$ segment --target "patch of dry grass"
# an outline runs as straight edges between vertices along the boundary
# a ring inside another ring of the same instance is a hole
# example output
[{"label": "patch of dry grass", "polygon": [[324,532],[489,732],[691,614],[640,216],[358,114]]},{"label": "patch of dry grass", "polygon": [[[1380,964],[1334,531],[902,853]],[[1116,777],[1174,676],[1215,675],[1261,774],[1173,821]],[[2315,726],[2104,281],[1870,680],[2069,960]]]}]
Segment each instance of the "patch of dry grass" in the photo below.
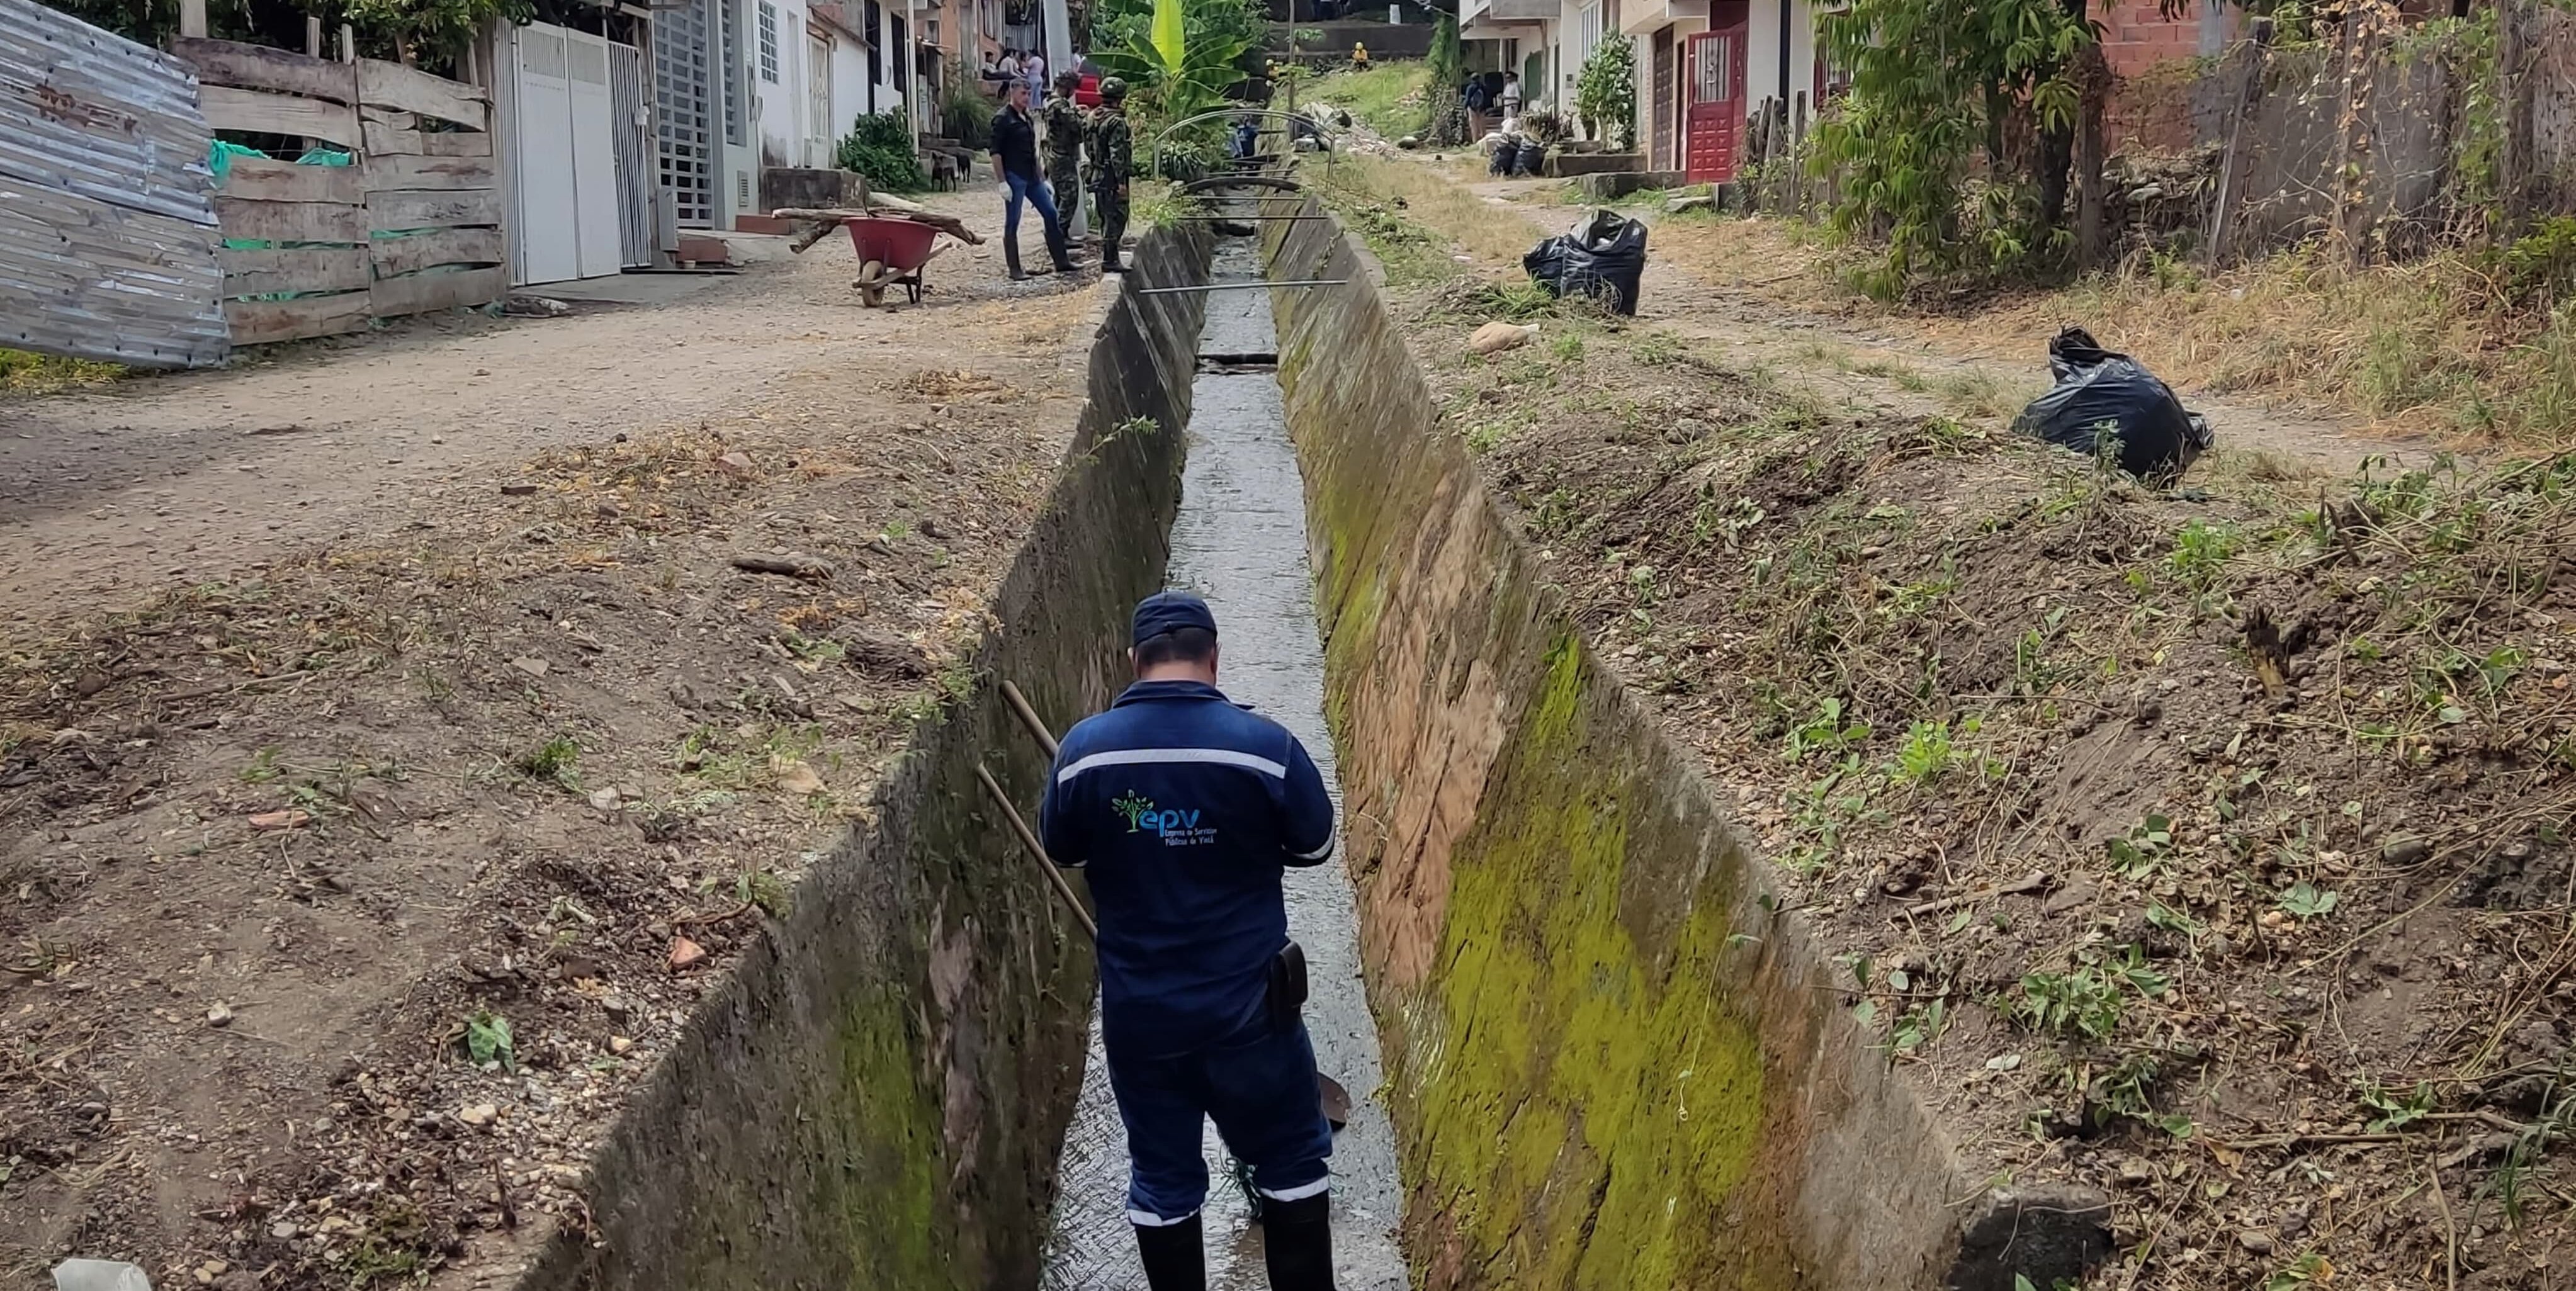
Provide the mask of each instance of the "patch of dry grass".
[{"label": "patch of dry grass", "polygon": [[[2449,252],[2412,264],[2351,270],[2329,255],[2292,251],[2212,275],[2168,258],[2141,258],[2071,286],[1986,300],[1971,312],[1900,311],[1893,317],[1952,352],[2030,361],[2059,327],[2079,324],[2181,388],[2279,399],[2345,413],[2400,432],[2485,436],[2545,449],[2576,440],[2576,312],[2503,308],[2490,279],[2467,252]],[[1655,249],[1711,283],[1792,307],[1889,323],[1891,312],[1839,284],[1834,257],[1815,228],[1768,219],[1659,223]]]}]

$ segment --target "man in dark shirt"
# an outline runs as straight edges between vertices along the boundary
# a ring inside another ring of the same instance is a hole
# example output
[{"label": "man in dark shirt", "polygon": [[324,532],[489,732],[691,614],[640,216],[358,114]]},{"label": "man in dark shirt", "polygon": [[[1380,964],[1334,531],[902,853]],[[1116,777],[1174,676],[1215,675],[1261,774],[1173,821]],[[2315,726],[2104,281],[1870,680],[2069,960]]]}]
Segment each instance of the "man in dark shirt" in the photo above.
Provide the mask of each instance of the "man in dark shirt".
[{"label": "man in dark shirt", "polygon": [[1300,742],[1282,726],[1232,703],[1215,687],[1218,653],[1214,619],[1203,599],[1166,591],[1146,599],[1135,610],[1131,653],[1137,679],[1108,710],[1075,726],[1064,738],[1042,806],[1043,845],[1058,864],[1085,869],[1097,908],[1104,1050],[1132,1156],[1128,1205],[1150,1291],[1203,1291],[1205,1279],[1200,1212],[1209,1180],[1201,1149],[1203,1123],[1211,1118],[1234,1156],[1249,1165],[1260,1201],[1267,1269],[1273,1291],[1331,1291],[1328,1170],[1331,1136],[1321,1105],[1313,1050],[1299,1011],[1305,992],[1303,957],[1288,939],[1282,880],[1285,868],[1319,865],[1333,854],[1335,812],[1319,772]]},{"label": "man in dark shirt", "polygon": [[1025,81],[1014,81],[1007,87],[1004,106],[992,123],[992,156],[1004,183],[1006,210],[1003,244],[1009,277],[1016,282],[1028,276],[1022,271],[1018,239],[1022,201],[1031,201],[1043,219],[1046,244],[1056,271],[1064,274],[1073,271],[1062,225],[1042,179],[1038,164],[1036,124],[1028,111],[1029,90]]}]

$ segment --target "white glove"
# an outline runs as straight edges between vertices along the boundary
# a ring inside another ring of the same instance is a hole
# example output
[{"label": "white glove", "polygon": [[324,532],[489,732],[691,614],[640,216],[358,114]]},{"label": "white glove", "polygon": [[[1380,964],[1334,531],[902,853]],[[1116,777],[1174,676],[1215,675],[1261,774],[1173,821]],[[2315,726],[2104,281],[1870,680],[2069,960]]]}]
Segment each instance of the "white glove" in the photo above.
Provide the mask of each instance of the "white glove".
[{"label": "white glove", "polygon": [[997,185],[997,194],[1006,201],[1009,199],[1011,190],[1007,182]]}]

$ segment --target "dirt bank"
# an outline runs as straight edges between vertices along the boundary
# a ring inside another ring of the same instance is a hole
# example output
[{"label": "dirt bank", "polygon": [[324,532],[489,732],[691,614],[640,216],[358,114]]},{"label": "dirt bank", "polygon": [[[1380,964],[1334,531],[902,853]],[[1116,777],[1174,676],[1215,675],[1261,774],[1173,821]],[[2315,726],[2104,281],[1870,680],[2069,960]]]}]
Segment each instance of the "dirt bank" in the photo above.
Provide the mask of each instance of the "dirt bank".
[{"label": "dirt bank", "polygon": [[784,904],[811,856],[845,832],[916,718],[970,681],[956,662],[1066,451],[1095,295],[1006,286],[987,262],[956,253],[929,306],[865,313],[848,297],[846,256],[769,266],[676,304],[527,322],[458,319],[340,350],[307,350],[249,370],[128,383],[109,394],[8,404],[13,466],[45,482],[10,502],[0,777],[0,1267],[20,1286],[64,1253],[138,1260],[165,1285],[383,1285],[440,1264],[492,1269],[554,1223],[586,1223],[576,1183],[597,1133],[712,979]]},{"label": "dirt bank", "polygon": [[[1943,1118],[1976,1176],[2082,1182],[2114,1195],[2119,1254],[2105,1285],[2171,1288],[2541,1286],[2567,1255],[2571,969],[2571,733],[2566,464],[2352,474],[2227,434],[2180,494],[2155,494],[2002,432],[1992,415],[1839,398],[1682,327],[1536,315],[1536,342],[1486,359],[1465,352],[1474,325],[1534,308],[1524,294],[1428,275],[1397,293],[1413,350],[1443,397],[1444,424],[1474,449],[1596,647],[1652,704],[1776,860],[1780,898],[1841,954],[1843,999]],[[1376,209],[1398,244],[1417,201]]]}]

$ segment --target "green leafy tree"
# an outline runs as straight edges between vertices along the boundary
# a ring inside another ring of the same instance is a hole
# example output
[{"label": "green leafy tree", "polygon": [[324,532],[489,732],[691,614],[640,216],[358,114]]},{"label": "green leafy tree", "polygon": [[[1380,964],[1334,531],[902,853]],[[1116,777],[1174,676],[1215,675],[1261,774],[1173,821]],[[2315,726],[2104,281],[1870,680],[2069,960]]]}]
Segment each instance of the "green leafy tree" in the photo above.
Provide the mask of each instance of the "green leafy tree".
[{"label": "green leafy tree", "polygon": [[535,0],[346,0],[346,21],[392,42],[407,60],[418,51],[431,51],[445,55],[462,48],[495,17],[523,23],[538,16]]},{"label": "green leafy tree", "polygon": [[1242,0],[1111,0],[1093,9],[1093,60],[1131,83],[1152,113],[1170,121],[1212,108],[1224,100],[1226,91],[1258,71],[1258,47],[1266,32],[1266,18]]},{"label": "green leafy tree", "polygon": [[1578,72],[1575,94],[1575,110],[1590,137],[1611,140],[1614,146],[1623,150],[1635,147],[1636,125],[1636,55],[1633,41],[1624,35],[1606,34],[1585,59]]},{"label": "green leafy tree", "polygon": [[854,121],[852,132],[840,141],[835,154],[838,166],[864,176],[874,190],[895,193],[919,192],[929,186],[914,150],[913,132],[907,116],[901,112],[859,115]]},{"label": "green leafy tree", "polygon": [[[1815,165],[1822,171],[1841,171],[1843,199],[1830,215],[1834,229],[1848,236],[1884,237],[1886,256],[1859,284],[1877,294],[1892,295],[1920,276],[1955,271],[1979,261],[1998,267],[2060,244],[2066,151],[2080,103],[2073,71],[2078,54],[2097,39],[2079,0],[1998,0],[1965,7],[1939,0],[1854,0],[1849,10],[1820,18],[1820,36],[1831,56],[1852,72],[1849,98],[1818,128]],[[1981,148],[2000,156],[2007,122],[2025,111],[2040,130],[2039,186],[1990,185],[1973,212],[1964,209],[1971,166]]]},{"label": "green leafy tree", "polygon": [[1464,117],[1461,87],[1464,76],[1464,55],[1454,15],[1441,14],[1436,17],[1433,35],[1426,60],[1429,71],[1428,98],[1431,142],[1437,146],[1455,146],[1464,142]]}]

